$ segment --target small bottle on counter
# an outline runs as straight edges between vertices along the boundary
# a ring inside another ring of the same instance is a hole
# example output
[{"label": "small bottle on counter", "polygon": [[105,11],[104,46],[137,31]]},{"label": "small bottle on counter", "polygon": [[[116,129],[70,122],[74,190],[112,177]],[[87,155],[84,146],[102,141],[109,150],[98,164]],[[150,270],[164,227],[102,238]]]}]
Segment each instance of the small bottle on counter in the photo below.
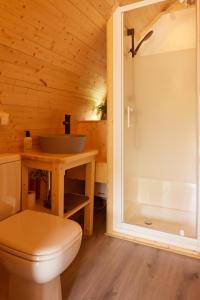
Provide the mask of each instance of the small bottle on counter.
[{"label": "small bottle on counter", "polygon": [[27,130],[26,132],[25,130],[24,145],[24,152],[32,150],[32,138],[30,133],[31,132]]}]

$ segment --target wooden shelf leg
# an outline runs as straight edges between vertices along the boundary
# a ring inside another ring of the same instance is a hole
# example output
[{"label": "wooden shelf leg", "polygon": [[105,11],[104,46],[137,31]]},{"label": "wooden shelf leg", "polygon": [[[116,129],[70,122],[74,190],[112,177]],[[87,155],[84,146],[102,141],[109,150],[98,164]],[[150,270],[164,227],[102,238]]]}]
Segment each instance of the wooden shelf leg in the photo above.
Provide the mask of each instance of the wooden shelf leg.
[{"label": "wooden shelf leg", "polygon": [[94,201],[94,192],[95,174],[95,160],[92,160],[91,162],[86,165],[86,170],[85,189],[85,195],[88,196],[89,200],[89,204],[85,207],[84,212],[84,234],[88,235],[92,235],[93,233],[93,219]]},{"label": "wooden shelf leg", "polygon": [[22,210],[25,210],[27,207],[28,189],[28,167],[26,167],[26,166],[23,162],[22,160],[22,172],[21,170],[22,178],[21,176],[22,182]]},{"label": "wooden shelf leg", "polygon": [[62,164],[54,164],[52,171],[52,178],[51,197],[52,213],[61,217],[65,216],[64,215],[64,177],[65,173]]}]

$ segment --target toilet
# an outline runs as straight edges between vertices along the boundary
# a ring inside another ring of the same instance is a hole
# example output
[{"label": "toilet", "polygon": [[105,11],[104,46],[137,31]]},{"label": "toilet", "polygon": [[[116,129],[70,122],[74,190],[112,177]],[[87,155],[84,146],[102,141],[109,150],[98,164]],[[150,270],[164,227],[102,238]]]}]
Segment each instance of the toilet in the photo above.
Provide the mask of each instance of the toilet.
[{"label": "toilet", "polygon": [[[16,156],[12,161],[10,157],[7,161],[0,156],[0,182],[5,181],[5,174],[7,174],[7,181],[11,180],[10,184],[4,184],[4,191],[0,190],[0,203],[4,206],[10,205],[10,209],[5,210],[0,224],[0,262],[8,272],[10,277],[9,284],[9,300],[61,300],[62,296],[60,278],[60,274],[69,266],[76,256],[80,248],[82,237],[82,230],[79,224],[71,220],[65,219],[46,213],[29,210],[18,212],[19,208],[19,194],[14,192],[18,190],[15,180],[18,179],[18,167],[20,163],[16,165]],[[16,171],[8,176],[8,169],[5,168],[7,163],[10,171],[11,164]],[[15,191],[10,187],[15,185]],[[16,175],[12,178],[12,174]],[[8,187],[6,191],[5,186]]]},{"label": "toilet", "polygon": [[59,217],[44,213],[26,210],[8,218],[0,222],[0,261],[10,274],[9,293],[9,299],[22,300],[62,300],[60,280],[60,275],[71,263],[77,254],[79,250],[81,242],[82,232],[80,225],[73,221],[69,220],[65,220]]}]

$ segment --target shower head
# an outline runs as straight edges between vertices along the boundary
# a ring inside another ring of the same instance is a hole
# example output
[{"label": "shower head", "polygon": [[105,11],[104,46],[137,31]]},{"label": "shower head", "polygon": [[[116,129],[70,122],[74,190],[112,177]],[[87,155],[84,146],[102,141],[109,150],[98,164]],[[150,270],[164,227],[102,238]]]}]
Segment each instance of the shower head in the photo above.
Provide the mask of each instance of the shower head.
[{"label": "shower head", "polygon": [[152,35],[153,34],[153,30],[149,31],[151,32],[148,32],[140,42],[134,51],[134,54],[135,56],[143,43],[144,42],[148,40]]},{"label": "shower head", "polygon": [[148,40],[153,34],[153,30],[149,31],[139,43],[135,49],[134,46],[134,29],[129,29],[128,31],[128,35],[132,35],[132,48],[130,50],[131,54],[132,52],[132,57],[134,57],[137,53],[143,43],[144,42]]},{"label": "shower head", "polygon": [[141,42],[142,44],[142,42],[147,40],[152,36],[153,32],[153,30],[152,30],[148,32],[144,37]]}]

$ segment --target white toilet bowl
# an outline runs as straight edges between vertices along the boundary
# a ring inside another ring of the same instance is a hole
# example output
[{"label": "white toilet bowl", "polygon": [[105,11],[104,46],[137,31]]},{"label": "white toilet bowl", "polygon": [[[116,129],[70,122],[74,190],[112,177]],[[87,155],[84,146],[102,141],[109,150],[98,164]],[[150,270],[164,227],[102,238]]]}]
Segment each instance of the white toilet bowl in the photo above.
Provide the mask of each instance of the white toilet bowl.
[{"label": "white toilet bowl", "polygon": [[76,222],[69,220],[65,220],[59,217],[44,213],[26,210],[5,220],[0,223],[0,261],[8,271],[10,275],[9,296],[10,300],[57,300],[62,300],[60,280],[60,275],[71,263],[77,254],[81,245],[82,233],[82,229]]}]

